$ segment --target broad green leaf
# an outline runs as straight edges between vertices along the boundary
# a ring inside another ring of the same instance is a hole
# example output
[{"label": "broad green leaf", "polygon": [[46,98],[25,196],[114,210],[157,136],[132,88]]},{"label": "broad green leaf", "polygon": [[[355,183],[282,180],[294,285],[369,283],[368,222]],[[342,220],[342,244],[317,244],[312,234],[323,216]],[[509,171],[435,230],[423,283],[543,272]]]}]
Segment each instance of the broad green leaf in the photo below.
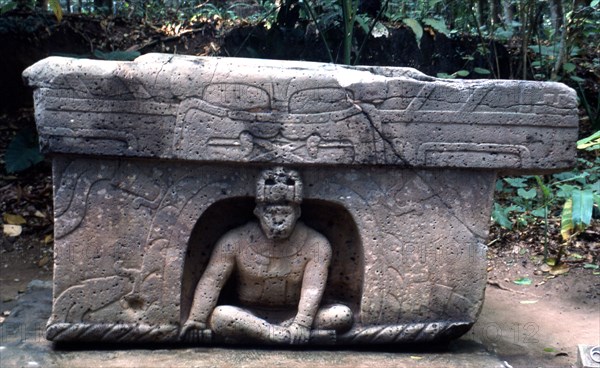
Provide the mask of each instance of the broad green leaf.
[{"label": "broad green leaf", "polygon": [[497,180],[495,184],[495,190],[498,192],[502,191],[504,189],[504,185],[502,180]]},{"label": "broad green leaf", "polygon": [[410,18],[405,18],[404,20],[403,18],[403,23],[407,25],[412,30],[415,35],[416,40],[419,47],[420,47],[420,43],[423,33],[423,29],[421,25],[416,19]]},{"label": "broad green leaf", "polygon": [[567,241],[571,235],[574,229],[572,217],[572,207],[573,203],[572,198],[569,198],[563,206],[561,217],[561,235],[564,241]]},{"label": "broad green leaf", "polygon": [[510,39],[513,35],[513,31],[511,30],[505,30],[501,29],[497,31],[496,30],[495,34],[499,39],[506,40]]},{"label": "broad green leaf", "polygon": [[579,55],[580,51],[580,48],[576,46],[573,46],[570,51],[570,56],[575,56]]},{"label": "broad green leaf", "polygon": [[511,230],[512,228],[512,222],[508,219],[506,210],[501,207],[498,203],[494,203],[494,209],[492,212],[492,216],[493,220],[501,226],[507,229]]},{"label": "broad green leaf", "polygon": [[11,1],[13,2],[10,2],[0,8],[0,15],[12,10],[16,8],[18,4],[16,1]]},{"label": "broad green leaf", "polygon": [[60,2],[60,0],[49,0],[48,3],[59,23],[60,23],[63,17],[63,14]]},{"label": "broad green leaf", "polygon": [[572,213],[572,217],[573,225],[577,227],[590,224],[593,210],[593,194],[591,190],[583,190],[575,189],[572,194],[573,204]]},{"label": "broad green leaf", "polygon": [[465,77],[469,75],[470,73],[469,71],[465,70],[460,70],[454,73],[455,74],[461,77]]},{"label": "broad green leaf", "polygon": [[585,80],[577,76],[570,75],[570,79],[578,83],[582,83],[586,81]]},{"label": "broad green leaf", "polygon": [[572,63],[566,63],[564,64],[563,65],[563,69],[566,73],[570,73],[574,71],[576,69],[576,65]]},{"label": "broad green leaf", "polygon": [[435,29],[435,30],[444,34],[447,36],[451,33],[450,32],[445,23],[443,20],[439,20],[431,18],[425,18],[427,19],[423,19],[423,23],[430,26]]},{"label": "broad green leaf", "polygon": [[44,156],[39,151],[38,144],[33,131],[27,130],[22,130],[16,134],[7,147],[4,159],[7,173],[11,173],[21,171],[26,169],[44,160]]},{"label": "broad green leaf", "polygon": [[456,78],[452,75],[445,73],[437,73],[436,77],[437,76],[439,78],[449,79],[453,79]]},{"label": "broad green leaf", "polygon": [[507,183],[513,187],[518,188],[523,188],[527,186],[527,185],[525,182],[528,180],[527,179],[522,177],[514,178],[506,177],[508,178],[504,178],[504,182],[505,180]]},{"label": "broad green leaf", "polygon": [[551,47],[543,45],[532,45],[528,47],[534,52],[539,53],[544,56],[550,57],[550,58],[554,57],[557,53],[556,49],[553,47]]},{"label": "broad green leaf", "polygon": [[366,35],[368,33],[370,28],[369,21],[367,17],[361,14],[356,16],[355,20],[363,30]]},{"label": "broad green leaf", "polygon": [[530,285],[532,282],[533,281],[529,278],[527,277],[520,277],[512,282],[518,285]]},{"label": "broad green leaf", "polygon": [[487,75],[491,74],[490,70],[482,68],[476,67],[473,70],[475,73],[483,75]]},{"label": "broad green leaf", "polygon": [[542,218],[546,216],[546,208],[544,207],[536,209],[532,211],[531,210],[531,214],[537,217],[538,217]]},{"label": "broad green leaf", "polygon": [[538,192],[534,189],[526,190],[523,188],[518,188],[517,193],[519,196],[525,199],[532,199],[536,197],[537,193]]},{"label": "broad green leaf", "polygon": [[557,185],[558,189],[556,192],[556,196],[562,198],[570,198],[573,194],[573,190],[578,188],[576,186],[569,184],[559,184],[561,185]]},{"label": "broad green leaf", "polygon": [[584,149],[595,145],[600,144],[600,130],[591,135],[590,136],[577,141],[577,149]]},{"label": "broad green leaf", "polygon": [[593,269],[595,270],[600,269],[600,266],[596,264],[587,263],[585,264],[584,264],[583,268],[586,269]]},{"label": "broad green leaf", "polygon": [[545,352],[555,352],[555,349],[554,349],[550,347],[547,347],[542,350]]}]

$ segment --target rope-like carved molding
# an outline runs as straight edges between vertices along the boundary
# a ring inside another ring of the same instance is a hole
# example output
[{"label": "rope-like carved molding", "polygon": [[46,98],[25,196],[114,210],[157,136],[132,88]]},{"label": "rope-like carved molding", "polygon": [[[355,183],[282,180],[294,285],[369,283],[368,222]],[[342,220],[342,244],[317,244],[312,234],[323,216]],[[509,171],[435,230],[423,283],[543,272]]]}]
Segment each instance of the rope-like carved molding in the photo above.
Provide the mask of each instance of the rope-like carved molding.
[{"label": "rope-like carved molding", "polygon": [[57,342],[66,341],[91,342],[171,342],[178,341],[179,325],[158,325],[136,324],[101,324],[79,323],[55,323],[46,327],[46,339]]},{"label": "rope-like carved molding", "polygon": [[[433,323],[419,323],[396,325],[360,327],[356,327],[347,332],[336,337],[325,339],[321,336],[311,339],[311,343],[322,344],[400,344],[426,342],[447,341],[460,336],[467,332],[473,324],[472,322],[435,322]],[[117,342],[154,343],[159,342],[168,343],[180,341],[178,325],[161,325],[155,326],[143,324],[100,324],[78,323],[55,323],[46,328],[46,339],[57,342],[66,341],[91,342],[108,342],[113,343]],[[218,342],[222,340],[218,338],[212,342]]]},{"label": "rope-like carved molding", "polygon": [[337,344],[390,344],[446,341],[460,336],[467,332],[472,326],[473,322],[435,322],[433,323],[416,323],[396,325],[387,325],[363,327],[356,327],[345,333],[337,337]]}]

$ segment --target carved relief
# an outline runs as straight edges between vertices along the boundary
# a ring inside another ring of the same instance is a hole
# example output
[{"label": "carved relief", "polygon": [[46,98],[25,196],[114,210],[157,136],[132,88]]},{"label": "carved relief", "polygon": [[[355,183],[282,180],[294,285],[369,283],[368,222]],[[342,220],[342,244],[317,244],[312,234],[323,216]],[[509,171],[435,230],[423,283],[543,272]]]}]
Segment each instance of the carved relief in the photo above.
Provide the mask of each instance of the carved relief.
[{"label": "carved relief", "polygon": [[[288,105],[281,111],[266,111],[261,107],[241,105],[232,106],[236,99],[229,96],[219,99],[214,96],[207,100],[191,99],[184,101],[180,106],[174,135],[173,150],[176,156],[191,156],[197,159],[213,157],[228,161],[273,162],[324,162],[344,164],[367,160],[382,151],[380,139],[371,127],[369,121],[356,106],[349,103],[344,92],[344,103],[337,104],[328,104],[329,109],[310,113],[301,111],[297,99],[305,100],[309,96],[316,98],[323,104],[321,94],[316,95],[310,90],[303,90],[292,94]],[[246,85],[229,84],[226,88],[232,95],[231,89],[249,89]],[[217,120],[224,120],[228,123],[212,124]],[[309,101],[306,106],[313,106],[317,101]],[[206,88],[212,90],[226,87],[212,88],[211,84]],[[268,92],[261,89],[261,97]],[[360,130],[357,134],[351,133],[352,130]],[[361,149],[356,148],[359,141]],[[334,89],[324,88],[328,91]]]},{"label": "carved relief", "polygon": [[[146,55],[133,62],[105,62],[54,58],[38,63],[24,73],[35,88],[36,114],[41,144],[47,153],[57,153],[53,160],[55,195],[55,297],[47,334],[54,341],[124,341],[263,342],[271,344],[390,343],[432,341],[459,336],[469,328],[480,310],[485,284],[485,244],[496,171],[531,172],[563,169],[574,163],[577,123],[576,92],[558,84],[523,81],[448,81],[427,77],[411,70],[379,67],[356,67],[274,61]],[[266,170],[261,165],[276,163],[286,167]],[[301,176],[286,165],[302,168]]]},{"label": "carved relief", "polygon": [[[352,322],[352,311],[343,304],[321,305],[321,300],[326,286],[332,250],[328,240],[320,234],[298,221],[302,196],[302,182],[297,172],[280,168],[263,171],[257,182],[256,205],[255,213],[260,223],[252,222],[228,232],[217,243],[207,267],[196,287],[191,309],[180,335],[187,340],[206,342],[211,340],[213,334],[226,341],[258,341],[275,344],[305,344],[311,339],[334,338],[337,333],[350,329]],[[219,295],[234,273],[237,301],[236,305],[218,305]]]}]

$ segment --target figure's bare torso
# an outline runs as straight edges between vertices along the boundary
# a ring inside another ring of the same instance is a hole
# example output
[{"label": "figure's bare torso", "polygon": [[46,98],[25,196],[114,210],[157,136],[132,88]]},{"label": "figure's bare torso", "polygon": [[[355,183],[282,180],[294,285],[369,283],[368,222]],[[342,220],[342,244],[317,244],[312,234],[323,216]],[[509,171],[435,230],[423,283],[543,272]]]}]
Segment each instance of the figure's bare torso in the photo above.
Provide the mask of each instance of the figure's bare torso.
[{"label": "figure's bare torso", "polygon": [[241,303],[246,306],[267,307],[274,308],[297,307],[300,297],[304,272],[307,263],[318,257],[321,235],[299,222],[291,236],[287,239],[281,240],[271,240],[266,237],[256,223],[250,223],[234,230],[230,234],[237,239],[237,252],[235,252],[235,265],[237,276],[237,295]]}]

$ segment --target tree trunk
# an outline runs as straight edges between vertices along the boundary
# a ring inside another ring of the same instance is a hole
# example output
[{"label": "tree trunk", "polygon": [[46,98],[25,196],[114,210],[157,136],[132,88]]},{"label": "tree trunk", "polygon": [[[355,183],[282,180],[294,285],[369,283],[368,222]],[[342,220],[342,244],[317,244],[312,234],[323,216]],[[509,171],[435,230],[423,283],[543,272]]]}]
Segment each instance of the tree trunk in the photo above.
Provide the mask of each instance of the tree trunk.
[{"label": "tree trunk", "polygon": [[488,24],[487,20],[488,20],[489,11],[488,6],[488,2],[485,0],[477,0],[477,16],[478,26],[483,26]]},{"label": "tree trunk", "polygon": [[551,17],[552,27],[553,27],[554,35],[559,35],[561,28],[563,25],[563,14],[564,14],[563,10],[562,1],[560,0],[550,0],[549,5]]},{"label": "tree trunk", "polygon": [[514,20],[515,10],[515,9],[514,5],[510,3],[512,2],[509,0],[504,0],[502,1],[504,17],[504,22],[507,26],[512,27],[512,24]]},{"label": "tree trunk", "polygon": [[501,23],[501,14],[502,6],[501,8],[500,0],[489,0],[489,5],[490,21],[492,26],[496,27],[500,25]]}]

